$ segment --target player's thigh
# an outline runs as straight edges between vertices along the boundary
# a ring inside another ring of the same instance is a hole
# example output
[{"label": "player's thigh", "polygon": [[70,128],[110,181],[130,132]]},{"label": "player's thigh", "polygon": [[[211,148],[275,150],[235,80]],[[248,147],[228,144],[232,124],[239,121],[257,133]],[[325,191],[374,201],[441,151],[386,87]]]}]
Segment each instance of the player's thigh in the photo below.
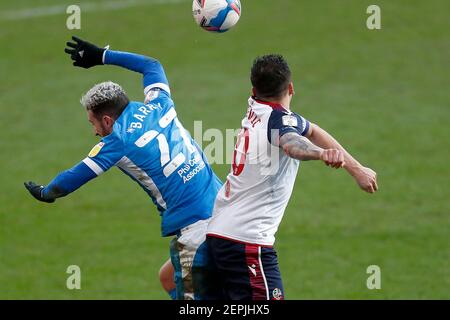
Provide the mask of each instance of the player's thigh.
[{"label": "player's thigh", "polygon": [[239,243],[220,238],[208,237],[207,239],[213,260],[216,265],[223,290],[224,298],[232,300],[262,300],[283,299],[284,293],[281,275],[279,269],[277,255],[274,249],[263,247],[256,245]]},{"label": "player's thigh", "polygon": [[227,300],[252,300],[252,290],[249,277],[244,244],[234,242],[214,237],[207,237],[207,242],[210,250],[213,263],[217,271],[218,277],[222,290],[223,298]]},{"label": "player's thigh", "polygon": [[267,284],[268,294],[268,300],[284,300],[284,289],[281,275],[279,267],[277,254],[274,248],[265,248],[264,246],[261,250],[261,257],[262,269]]},{"label": "player's thigh", "polygon": [[212,263],[212,260],[207,242],[206,241],[197,249],[192,266],[192,279],[194,290],[194,295],[196,300],[215,300],[222,299],[222,293],[218,277],[217,269],[215,267]]},{"label": "player's thigh", "polygon": [[176,237],[171,240],[170,247],[170,251],[171,261],[173,265],[174,269],[174,280],[176,285],[177,299],[180,300],[194,300],[194,293],[192,283],[192,264],[193,258],[195,254],[195,250],[190,250],[192,249],[186,247],[178,241],[178,237]]},{"label": "player's thigh", "polygon": [[172,239],[170,247],[171,256],[171,260],[175,270],[175,280],[177,292],[177,299],[193,299],[197,300],[212,299],[216,299],[220,298],[218,295],[220,291],[217,280],[217,276],[214,268],[211,263],[211,259],[208,247],[205,241],[205,233],[199,232],[191,235],[179,236]]}]

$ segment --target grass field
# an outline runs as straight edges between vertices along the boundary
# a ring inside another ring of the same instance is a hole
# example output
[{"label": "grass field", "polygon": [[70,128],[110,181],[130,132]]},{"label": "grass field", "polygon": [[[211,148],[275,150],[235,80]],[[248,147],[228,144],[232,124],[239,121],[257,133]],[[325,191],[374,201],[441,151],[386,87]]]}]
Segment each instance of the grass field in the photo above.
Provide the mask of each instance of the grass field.
[{"label": "grass field", "polygon": [[[82,30],[74,32],[66,29],[66,13],[20,18],[21,10],[71,4],[73,1],[41,0],[17,0],[0,2],[0,151],[0,299],[167,299],[157,279],[158,268],[168,257],[168,239],[160,238],[159,215],[145,193],[116,168],[88,184],[75,193],[50,205],[36,202],[23,187],[23,182],[31,180],[46,184],[58,173],[81,160],[96,142],[79,101],[80,96],[95,83],[110,80],[120,83],[134,100],[142,100],[141,78],[137,75],[115,67],[100,67],[88,70],[74,68],[63,52],[65,42],[75,34],[102,45],[110,44],[113,49],[134,51],[156,57],[164,64],[181,121],[191,131],[195,120],[203,120],[203,128],[238,128],[250,90],[249,69],[254,56],[277,51],[286,56],[292,68],[297,92],[292,108],[329,131],[362,162],[378,172],[380,191],[374,195],[364,194],[344,171],[333,171],[318,163],[304,163],[277,238],[277,246],[287,299],[450,299],[449,249],[450,211],[449,199],[450,50],[450,2],[443,0],[316,0],[242,0],[243,14],[238,26],[228,33],[219,35],[203,32],[193,23],[190,0],[154,4],[149,0],[119,9],[97,10],[82,13]],[[374,2],[382,8],[382,30],[370,32],[366,27],[366,8]],[[66,289],[66,268],[73,264],[80,266],[82,274],[82,290]],[[382,290],[368,290],[366,268],[372,264],[381,266]],[[229,169],[229,165],[214,165],[214,169],[223,180]]]}]

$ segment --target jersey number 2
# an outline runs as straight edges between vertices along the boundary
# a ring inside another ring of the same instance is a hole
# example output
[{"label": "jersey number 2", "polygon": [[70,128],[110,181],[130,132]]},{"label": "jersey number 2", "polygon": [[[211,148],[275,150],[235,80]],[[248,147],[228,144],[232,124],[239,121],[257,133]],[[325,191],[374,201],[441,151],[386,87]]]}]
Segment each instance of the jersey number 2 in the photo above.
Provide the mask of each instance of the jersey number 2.
[{"label": "jersey number 2", "polygon": [[[155,139],[157,140],[160,152],[160,162],[165,176],[168,177],[179,167],[186,161],[186,156],[182,152],[178,153],[171,161],[169,145],[165,136],[165,135],[155,130],[149,130],[142,135],[135,143],[138,147],[142,148]],[[159,121],[159,125],[163,128],[167,127],[173,120],[180,133],[180,135],[188,149],[190,154],[196,151],[189,138],[186,134],[185,130],[179,121],[176,117],[175,109],[171,108]]]}]

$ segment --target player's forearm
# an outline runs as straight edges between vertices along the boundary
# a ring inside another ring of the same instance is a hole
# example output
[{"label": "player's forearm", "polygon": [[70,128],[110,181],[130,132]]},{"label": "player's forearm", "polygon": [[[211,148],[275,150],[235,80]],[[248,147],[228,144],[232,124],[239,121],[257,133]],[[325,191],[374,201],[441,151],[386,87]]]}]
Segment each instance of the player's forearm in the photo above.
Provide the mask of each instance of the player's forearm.
[{"label": "player's forearm", "polygon": [[42,196],[46,199],[54,199],[65,196],[73,192],[92,179],[97,175],[82,162],[81,162],[72,168],[61,173],[52,180],[42,191]]},{"label": "player's forearm", "polygon": [[361,168],[361,164],[348,152],[345,149],[338,141],[327,132],[318,126],[313,124],[312,134],[308,137],[314,144],[322,148],[327,149],[336,149],[342,151],[344,154],[345,164],[344,168],[352,175],[360,168]]},{"label": "player's forearm", "polygon": [[155,68],[159,68],[160,63],[155,59],[143,55],[132,53],[119,51],[109,50],[104,51],[103,63],[109,65],[114,65],[122,67],[133,71],[138,72],[143,74],[150,71]]},{"label": "player's forearm", "polygon": [[143,74],[143,85],[145,89],[148,85],[156,84],[156,83],[161,85],[159,87],[167,88],[166,91],[168,91],[168,83],[163,67],[159,61],[153,58],[142,55],[126,52],[116,51],[110,50],[106,50],[104,53],[103,63],[107,65],[114,65],[122,67],[127,69],[133,71]]},{"label": "player's forearm", "polygon": [[310,141],[306,138],[297,134],[288,133],[284,135],[280,138],[280,145],[284,151],[289,157],[300,160],[304,161],[313,160],[319,160],[323,149],[315,145]]}]

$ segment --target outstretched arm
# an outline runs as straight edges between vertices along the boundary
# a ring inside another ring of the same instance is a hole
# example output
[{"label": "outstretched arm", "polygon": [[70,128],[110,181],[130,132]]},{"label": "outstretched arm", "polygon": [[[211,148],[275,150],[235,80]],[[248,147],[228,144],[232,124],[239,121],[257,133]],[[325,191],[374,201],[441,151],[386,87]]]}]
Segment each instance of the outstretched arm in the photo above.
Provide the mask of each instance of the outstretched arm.
[{"label": "outstretched arm", "polygon": [[109,50],[105,50],[103,57],[103,63],[107,65],[114,65],[122,67],[132,71],[138,72],[143,75],[143,86],[145,95],[154,88],[159,88],[164,90],[170,95],[169,85],[162,65],[158,60],[145,56],[133,53]]},{"label": "outstretched arm", "polygon": [[315,145],[311,141],[295,132],[288,132],[282,136],[279,140],[279,145],[289,157],[300,160],[304,161],[313,160],[320,160],[324,161],[326,165],[336,168],[340,168],[344,166],[344,157],[343,153],[336,149],[329,148],[323,149]]},{"label": "outstretched arm", "polygon": [[373,193],[378,190],[376,175],[376,172],[371,169],[367,167],[362,166],[353,156],[342,147],[339,142],[328,133],[317,125],[311,123],[310,127],[306,136],[308,138],[316,145],[322,148],[331,148],[336,149],[342,152],[344,156],[345,165],[344,167],[348,172],[349,174],[353,176],[360,187],[366,192]]},{"label": "outstretched arm", "polygon": [[339,150],[332,148],[322,148],[315,145],[304,136],[310,131],[310,125],[309,121],[294,113],[283,110],[278,110],[274,109],[271,114],[268,121],[268,138],[270,143],[283,149],[286,154],[292,158],[305,161],[310,160],[320,160],[324,161],[326,165],[336,168],[341,168],[344,164],[343,154]]},{"label": "outstretched arm", "polygon": [[31,181],[24,184],[25,186],[32,195],[38,200],[46,202],[54,202],[55,198],[63,197],[73,192],[89,181],[107,171],[119,161],[123,156],[123,142],[113,133],[103,138],[101,142],[94,146],[88,156],[72,168],[63,172],[56,176],[50,184],[46,186],[37,184]]},{"label": "outstretched arm", "polygon": [[156,59],[141,55],[127,52],[109,50],[109,48],[102,48],[76,37],[72,37],[74,42],[67,42],[68,48],[65,49],[65,52],[70,55],[72,60],[74,61],[73,65],[87,69],[97,65],[115,65],[143,74],[143,80],[144,94],[147,95],[152,89],[157,88],[162,89],[170,95],[170,91],[168,81],[161,63]]},{"label": "outstretched arm", "polygon": [[38,200],[49,203],[54,202],[56,198],[63,197],[76,190],[89,181],[97,176],[84,162],[81,162],[72,168],[61,173],[53,179],[51,183],[46,186],[40,185],[30,181],[25,183],[24,184],[30,193]]}]

